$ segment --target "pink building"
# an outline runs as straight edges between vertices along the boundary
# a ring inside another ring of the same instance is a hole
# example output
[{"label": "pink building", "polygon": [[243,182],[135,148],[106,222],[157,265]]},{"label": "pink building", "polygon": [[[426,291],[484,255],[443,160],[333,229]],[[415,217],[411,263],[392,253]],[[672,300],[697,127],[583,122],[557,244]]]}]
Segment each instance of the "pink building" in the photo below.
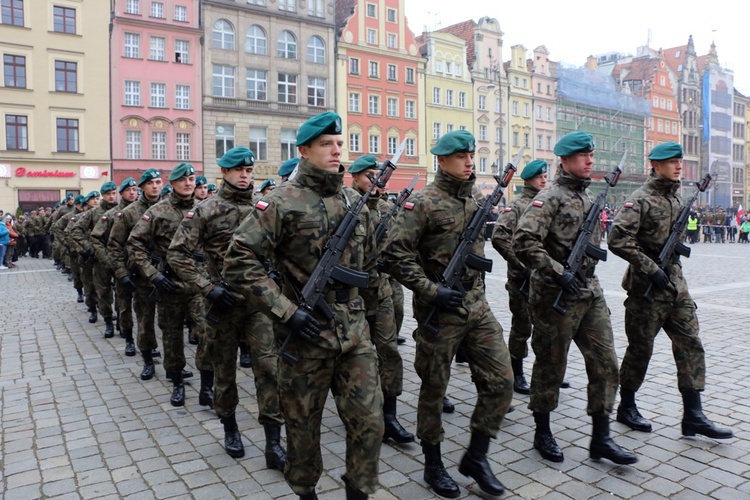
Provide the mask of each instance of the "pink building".
[{"label": "pink building", "polygon": [[113,180],[118,183],[130,175],[137,180],[145,169],[155,168],[166,174],[179,162],[190,162],[198,172],[203,172],[202,91],[201,87],[202,53],[200,41],[202,33],[199,23],[199,0],[111,0],[112,9],[111,44],[111,96],[112,116],[111,123]]}]

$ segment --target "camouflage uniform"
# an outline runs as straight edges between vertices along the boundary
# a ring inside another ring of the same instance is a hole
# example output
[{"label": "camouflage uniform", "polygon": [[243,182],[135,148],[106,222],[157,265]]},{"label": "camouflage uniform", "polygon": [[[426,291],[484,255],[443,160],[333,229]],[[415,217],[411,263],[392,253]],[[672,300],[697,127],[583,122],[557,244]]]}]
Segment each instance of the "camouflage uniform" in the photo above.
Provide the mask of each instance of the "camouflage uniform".
[{"label": "camouflage uniform", "polygon": [[[288,454],[285,477],[292,490],[299,495],[312,493],[323,469],[320,442],[320,427],[328,391],[332,392],[347,434],[345,483],[365,494],[373,494],[378,485],[378,462],[383,431],[382,395],[378,376],[376,355],[369,333],[365,316],[376,314],[378,283],[374,237],[374,223],[368,210],[363,208],[358,225],[339,261],[341,265],[368,273],[371,279],[367,289],[340,287],[327,291],[326,299],[336,316],[330,323],[322,322],[319,340],[313,343],[294,335],[288,345],[288,351],[300,359],[295,366],[280,362],[278,377],[279,395],[287,430]],[[308,279],[322,255],[324,246],[345,214],[348,206],[358,199],[357,192],[343,185],[343,170],[332,174],[302,159],[295,180],[284,183],[256,204],[256,209],[241,222],[225,256],[224,277],[232,288],[241,292],[249,302],[279,322],[286,323],[296,312],[295,294]],[[282,275],[284,290],[279,288],[263,266],[264,256],[270,257],[274,268]],[[281,336],[293,334],[283,324],[274,330]]]},{"label": "camouflage uniform", "polygon": [[[60,222],[63,232],[63,240],[65,245],[68,250],[68,263],[72,274],[74,287],[78,292],[80,297],[83,292],[84,285],[82,279],[78,253],[74,250],[73,243],[70,237],[70,231],[79,217],[85,212],[81,210],[66,217],[65,220]],[[85,305],[89,306],[89,302]]]},{"label": "camouflage uniform", "polygon": [[68,205],[67,203],[59,207],[53,218],[49,228],[53,238],[53,259],[63,267],[67,251],[67,250],[63,242],[63,234],[59,229],[58,222],[61,218],[65,218],[66,215],[70,215],[75,209],[73,205]]}]

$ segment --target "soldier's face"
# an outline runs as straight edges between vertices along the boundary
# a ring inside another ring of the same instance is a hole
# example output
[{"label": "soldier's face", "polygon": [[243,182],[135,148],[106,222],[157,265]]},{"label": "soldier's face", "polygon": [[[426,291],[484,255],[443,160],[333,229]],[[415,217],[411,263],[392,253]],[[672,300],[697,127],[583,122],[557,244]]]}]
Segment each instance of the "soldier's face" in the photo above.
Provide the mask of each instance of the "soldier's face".
[{"label": "soldier's face", "polygon": [[109,191],[111,192],[104,193],[102,194],[102,198],[105,202],[110,203],[114,203],[117,199],[117,192],[115,191]]},{"label": "soldier's face", "polygon": [[587,153],[582,152],[561,158],[564,171],[571,175],[581,179],[588,179],[593,169],[594,161],[594,152],[589,152]]},{"label": "soldier's face", "polygon": [[246,166],[244,167],[240,167],[229,169],[221,168],[222,172],[224,176],[224,180],[230,184],[240,189],[248,189],[252,184],[254,167],[250,166]]},{"label": "soldier's face", "polygon": [[447,174],[458,179],[465,180],[469,179],[473,173],[474,161],[474,153],[462,152],[457,152],[450,155],[442,156],[438,156],[438,161],[441,169]]},{"label": "soldier's face", "polygon": [[318,137],[309,143],[298,148],[301,156],[318,168],[331,172],[338,172],[340,168],[340,158],[343,146],[343,139],[341,135],[324,134]]},{"label": "soldier's face", "polygon": [[91,209],[96,207],[99,206],[100,201],[100,197],[93,197],[86,202],[87,209]]},{"label": "soldier's face", "polygon": [[202,184],[204,185],[198,186],[196,187],[194,192],[195,194],[195,198],[198,200],[203,200],[207,198],[208,194],[208,188],[207,184]]},{"label": "soldier's face", "polygon": [[161,178],[157,178],[148,181],[144,184],[141,187],[145,196],[151,200],[159,198],[161,193],[162,187],[163,182]]},{"label": "soldier's face", "polygon": [[679,181],[681,174],[683,160],[680,157],[667,160],[659,161],[652,161],[651,164],[656,174],[667,180],[674,181]]},{"label": "soldier's face", "polygon": [[543,173],[532,178],[526,181],[532,188],[539,190],[543,189],[547,183],[547,173]]},{"label": "soldier's face", "polygon": [[123,199],[129,202],[132,202],[136,200],[138,196],[138,188],[134,186],[130,187],[129,187],[122,191],[121,195],[122,199]]},{"label": "soldier's face", "polygon": [[[368,169],[368,170],[354,174],[352,174],[355,187],[362,191],[368,191],[372,184],[368,175],[374,178],[377,178],[379,171],[376,169]],[[379,187],[375,189],[375,194],[381,194],[387,189],[387,185],[383,188]]]},{"label": "soldier's face", "polygon": [[195,183],[196,175],[189,175],[176,180],[170,182],[173,188],[175,193],[179,196],[185,198],[190,197],[195,190]]}]

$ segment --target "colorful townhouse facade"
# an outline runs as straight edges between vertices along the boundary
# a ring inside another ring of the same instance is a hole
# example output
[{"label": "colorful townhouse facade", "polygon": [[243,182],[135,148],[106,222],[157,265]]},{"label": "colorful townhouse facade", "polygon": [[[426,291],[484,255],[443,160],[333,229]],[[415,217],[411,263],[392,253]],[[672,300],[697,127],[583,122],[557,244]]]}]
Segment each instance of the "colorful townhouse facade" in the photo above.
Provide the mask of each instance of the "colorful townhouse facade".
[{"label": "colorful townhouse facade", "polygon": [[0,88],[0,191],[0,208],[14,212],[19,206],[23,211],[55,205],[67,192],[84,193],[100,188],[101,184],[110,179],[109,75],[105,65],[109,58],[107,28],[110,8],[106,2],[86,2],[63,0],[56,2],[46,2],[26,0],[3,0],[0,30],[0,53],[3,63],[3,79]]},{"label": "colorful townhouse facade", "polygon": [[555,121],[556,117],[556,81],[552,73],[553,64],[549,57],[549,52],[545,46],[539,46],[532,51],[532,58],[527,61],[527,68],[531,75],[532,99],[532,108],[533,116],[532,121],[533,159],[546,161],[550,167],[550,178],[554,173],[554,168],[551,168],[555,163],[554,146],[557,140]]}]

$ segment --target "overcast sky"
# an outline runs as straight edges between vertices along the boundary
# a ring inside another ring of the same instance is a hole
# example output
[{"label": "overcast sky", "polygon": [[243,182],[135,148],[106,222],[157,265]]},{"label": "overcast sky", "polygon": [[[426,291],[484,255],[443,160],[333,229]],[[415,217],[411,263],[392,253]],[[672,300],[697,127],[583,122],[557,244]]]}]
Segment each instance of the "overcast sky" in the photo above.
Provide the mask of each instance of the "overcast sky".
[{"label": "overcast sky", "polygon": [[477,21],[482,15],[497,18],[503,33],[503,61],[510,59],[510,46],[520,44],[530,51],[541,45],[546,45],[552,60],[579,66],[584,64],[587,56],[610,52],[621,52],[635,55],[638,47],[647,44],[653,49],[668,48],[685,45],[692,34],[698,56],[707,54],[713,40],[716,46],[721,65],[734,71],[734,87],[744,95],[750,96],[750,46],[748,34],[750,25],[741,11],[742,2],[726,0],[712,0],[708,2],[661,0],[631,0],[627,2],[603,2],[596,0],[578,0],[574,2],[562,2],[554,0],[486,2],[478,0],[404,0],[409,27],[416,36],[426,30],[436,29],[470,19]]}]

